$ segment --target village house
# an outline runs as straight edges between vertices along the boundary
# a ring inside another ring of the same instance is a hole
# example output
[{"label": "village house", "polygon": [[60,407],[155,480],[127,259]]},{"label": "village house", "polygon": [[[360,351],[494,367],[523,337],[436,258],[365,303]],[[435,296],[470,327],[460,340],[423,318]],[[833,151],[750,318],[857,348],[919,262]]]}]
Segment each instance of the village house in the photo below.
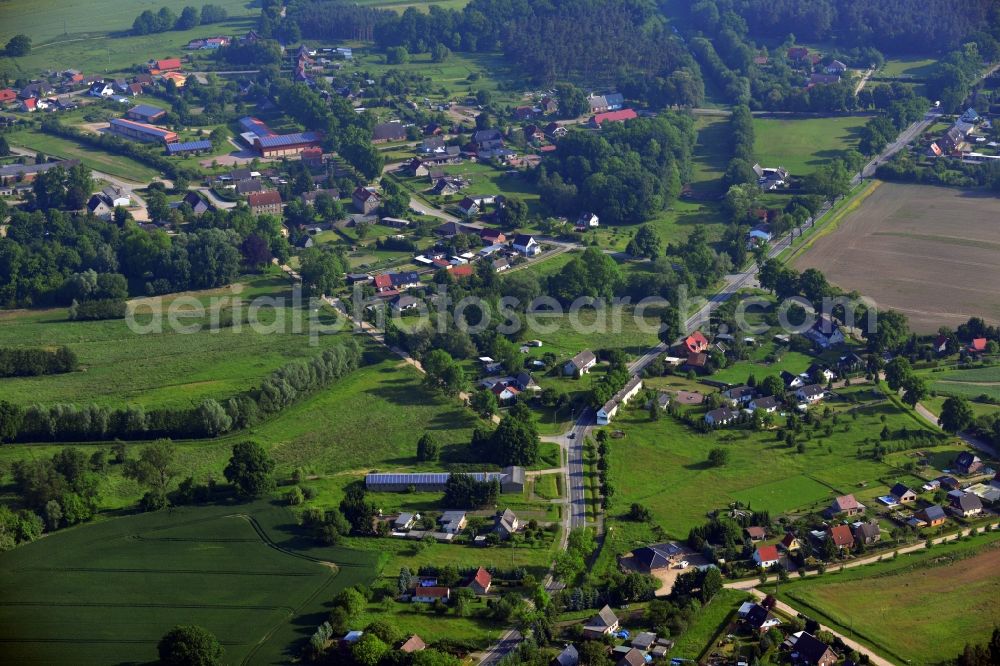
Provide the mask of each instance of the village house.
[{"label": "village house", "polygon": [[747,404],[752,400],[756,392],[748,386],[735,386],[722,392],[722,396],[734,407]]},{"label": "village house", "polygon": [[984,469],[984,465],[980,458],[970,452],[965,451],[960,453],[954,460],[953,467],[956,472],[964,476],[974,475],[979,473]]},{"label": "village house", "polygon": [[821,386],[817,384],[810,384],[812,385],[803,386],[797,389],[795,395],[799,401],[809,404],[821,401],[825,394],[825,389]]},{"label": "village house", "polygon": [[838,656],[829,646],[808,633],[802,632],[793,645],[792,658],[793,663],[808,666],[831,666],[837,662]]},{"label": "village house", "polygon": [[944,524],[947,518],[943,509],[937,505],[932,505],[914,513],[914,518],[918,526],[935,527]]},{"label": "village house", "polygon": [[709,347],[709,342],[705,336],[699,331],[697,331],[685,338],[683,342],[683,347],[687,353],[698,353],[705,352]]},{"label": "village house", "polygon": [[792,532],[787,532],[779,544],[786,552],[793,552],[800,549],[801,545],[798,538]]},{"label": "village house", "polygon": [[769,630],[774,627],[780,626],[781,622],[766,608],[759,604],[754,604],[743,617],[743,621],[748,628],[759,635],[765,633]]},{"label": "village house", "polygon": [[[510,406],[516,402],[520,392],[518,388],[512,385],[506,385],[498,383],[490,390],[496,397],[499,406],[504,407]],[[452,272],[453,275],[461,267],[456,267]],[[464,267],[469,268],[471,272],[471,267]]]},{"label": "village house", "polygon": [[845,338],[837,325],[828,314],[822,314],[817,319],[813,326],[803,333],[805,337],[823,349],[827,349],[833,346],[845,343]]},{"label": "village house", "polygon": [[599,218],[596,214],[589,212],[582,212],[578,218],[576,224],[577,229],[582,230],[599,227]]},{"label": "village house", "polygon": [[898,483],[894,485],[890,491],[890,495],[898,502],[902,504],[909,503],[916,501],[917,497],[916,493],[905,485],[906,484]]},{"label": "village house", "polygon": [[494,517],[495,524],[494,529],[502,539],[506,539],[518,531],[521,526],[521,522],[513,511],[508,508],[501,513],[496,514]]},{"label": "village house", "polygon": [[399,651],[408,654],[426,649],[426,644],[418,635],[414,634],[405,640],[398,648]]},{"label": "village house", "polygon": [[494,229],[485,228],[480,231],[479,235],[482,241],[491,245],[496,244],[502,244],[506,242],[506,236],[502,231]]},{"label": "village house", "polygon": [[748,538],[752,541],[760,541],[766,538],[766,532],[764,528],[759,526],[751,526],[744,529],[744,531]]},{"label": "village house", "polygon": [[411,529],[416,521],[420,518],[419,514],[415,514],[408,512],[403,512],[393,521],[393,530],[407,530]]},{"label": "village house", "polygon": [[828,508],[825,512],[827,516],[832,517],[844,515],[845,516],[852,516],[862,512],[864,508],[856,499],[852,493],[847,495],[838,496]]},{"label": "village house", "polygon": [[723,407],[706,412],[704,419],[706,423],[713,427],[718,426],[727,425],[737,420],[739,416],[738,412],[734,411],[727,407]]},{"label": "village house", "polygon": [[466,217],[473,217],[479,214],[480,210],[480,206],[477,200],[470,197],[466,197],[456,206],[461,214]]},{"label": "village house", "polygon": [[780,563],[780,556],[776,546],[772,545],[758,547],[754,552],[752,558],[756,565],[761,568],[769,568]]},{"label": "village house", "polygon": [[568,133],[568,129],[566,127],[555,122],[547,124],[544,129],[545,135],[554,140],[564,137]]},{"label": "village house", "polygon": [[250,193],[247,197],[247,201],[251,211],[255,215],[269,214],[272,215],[280,215],[282,210],[282,201],[280,193],[276,190]]},{"label": "village house", "polygon": [[551,666],[579,666],[579,655],[578,651],[574,645],[569,644],[551,661]]},{"label": "village house", "polygon": [[875,520],[867,522],[858,522],[853,527],[853,535],[856,542],[866,545],[870,545],[879,542],[881,537],[879,523]]},{"label": "village house", "polygon": [[190,205],[193,215],[198,216],[213,209],[201,196],[198,192],[192,191],[188,191],[180,203]]},{"label": "village house", "polygon": [[465,511],[451,511],[445,511],[438,520],[442,530],[446,533],[453,534],[458,534],[467,526],[467,516]]},{"label": "village house", "polygon": [[748,404],[749,409],[756,411],[759,410],[768,413],[773,413],[779,408],[780,404],[778,400],[773,396],[768,396],[764,397],[756,398]]},{"label": "village house", "polygon": [[475,152],[479,152],[490,151],[502,148],[504,144],[502,133],[496,129],[486,129],[476,131],[472,137],[472,147]]},{"label": "village house", "polygon": [[535,239],[531,235],[523,234],[517,234],[512,242],[513,249],[527,257],[532,257],[536,255],[541,251],[541,247]]},{"label": "village house", "polygon": [[983,510],[983,505],[981,499],[973,493],[957,491],[959,494],[951,495],[949,498],[950,510],[955,516],[963,518],[970,518],[979,515]]},{"label": "village house", "polygon": [[616,414],[620,406],[624,405],[642,389],[643,383],[641,378],[637,376],[633,376],[620,391],[619,391],[597,411],[596,420],[598,425],[607,425]]},{"label": "village house", "polygon": [[838,550],[851,549],[854,545],[854,537],[848,525],[839,525],[828,528],[826,538],[832,541]]},{"label": "village house", "polygon": [[358,186],[352,194],[352,203],[355,209],[360,213],[364,215],[368,215],[373,213],[380,207],[381,203],[380,197],[377,193],[370,189]]},{"label": "village house", "polygon": [[680,547],[672,543],[662,543],[638,548],[633,551],[631,561],[638,570],[649,573],[659,570],[668,569],[672,566],[683,551]]},{"label": "village house", "polygon": [[580,352],[567,362],[563,367],[563,374],[569,376],[579,376],[588,373],[596,364],[597,360],[595,355],[589,350],[585,350]]},{"label": "village house", "polygon": [[594,617],[590,619],[583,629],[583,637],[591,639],[598,639],[617,631],[619,627],[619,620],[610,607],[606,604]]},{"label": "village house", "polygon": [[616,666],[646,666],[645,656],[644,652],[636,648],[629,648],[620,659],[616,662]]},{"label": "village house", "polygon": [[477,595],[487,595],[490,590],[492,582],[492,576],[485,568],[479,567],[471,579],[467,586]]},{"label": "village house", "polygon": [[420,177],[427,176],[429,172],[428,168],[420,158],[413,158],[404,168],[407,174],[412,177]]},{"label": "village house", "polygon": [[114,208],[111,200],[102,193],[98,193],[91,196],[87,204],[87,208],[88,212],[98,218],[107,220],[111,218]]},{"label": "village house", "polygon": [[373,130],[372,139],[372,143],[379,144],[389,142],[402,141],[407,138],[407,133],[406,129],[399,121],[376,124]]}]

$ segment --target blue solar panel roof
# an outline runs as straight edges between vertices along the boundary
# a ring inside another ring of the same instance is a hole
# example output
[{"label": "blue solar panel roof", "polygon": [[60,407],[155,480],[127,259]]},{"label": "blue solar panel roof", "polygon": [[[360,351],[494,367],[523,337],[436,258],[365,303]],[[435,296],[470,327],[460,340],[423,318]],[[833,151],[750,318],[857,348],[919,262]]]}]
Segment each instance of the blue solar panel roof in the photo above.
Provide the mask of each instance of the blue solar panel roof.
[{"label": "blue solar panel roof", "polygon": [[262,148],[271,148],[319,141],[318,135],[314,132],[304,132],[282,135],[276,135],[258,138]]},{"label": "blue solar panel roof", "polygon": [[210,150],[212,147],[211,141],[206,140],[169,144],[167,146],[168,153],[173,153],[189,151],[204,150]]}]

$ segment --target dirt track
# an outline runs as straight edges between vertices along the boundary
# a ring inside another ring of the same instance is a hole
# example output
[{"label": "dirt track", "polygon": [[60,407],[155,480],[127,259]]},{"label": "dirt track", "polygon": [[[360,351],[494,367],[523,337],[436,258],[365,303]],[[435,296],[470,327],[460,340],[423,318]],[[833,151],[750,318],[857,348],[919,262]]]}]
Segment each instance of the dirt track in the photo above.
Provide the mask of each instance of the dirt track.
[{"label": "dirt track", "polygon": [[973,316],[980,316],[993,323],[1000,322],[1000,252],[1000,200],[995,196],[949,188],[883,183],[859,208],[844,219],[836,230],[819,240],[796,261],[796,269],[817,268],[833,283],[847,290],[855,290],[875,300],[879,307],[899,310],[909,318],[911,328],[919,332],[933,332],[943,325],[954,327]]}]

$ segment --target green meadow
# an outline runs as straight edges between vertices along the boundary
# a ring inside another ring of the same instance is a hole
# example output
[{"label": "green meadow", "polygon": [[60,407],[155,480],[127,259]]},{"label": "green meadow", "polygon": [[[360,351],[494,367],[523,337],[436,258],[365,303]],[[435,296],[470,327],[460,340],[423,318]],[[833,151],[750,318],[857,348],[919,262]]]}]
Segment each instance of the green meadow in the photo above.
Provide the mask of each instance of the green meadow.
[{"label": "green meadow", "polygon": [[7,135],[7,139],[10,144],[63,159],[75,159],[91,169],[134,181],[148,181],[159,175],[157,171],[129,157],[113,154],[81,144],[75,141],[55,136],[33,129],[21,129]]},{"label": "green meadow", "polygon": [[[817,510],[840,494],[856,493],[861,501],[874,496],[906,473],[868,456],[858,457],[857,450],[866,439],[877,438],[884,424],[891,429],[919,427],[916,420],[889,401],[873,401],[863,389],[848,389],[840,393],[854,393],[863,401],[856,405],[844,401],[832,404],[840,416],[829,437],[817,430],[805,444],[804,454],[776,439],[774,432],[757,432],[742,428],[725,428],[701,434],[665,415],[652,422],[644,409],[630,408],[617,417],[611,429],[621,431],[625,436],[610,440],[610,480],[616,488],[615,504],[623,511],[634,501],[650,508],[655,522],[672,538],[685,538],[691,527],[705,522],[708,513],[737,501],[770,511],[773,515]],[[717,446],[730,452],[730,462],[719,468],[707,464],[708,451]]]},{"label": "green meadow", "polygon": [[865,116],[841,116],[788,120],[777,118],[754,117],[755,143],[755,159],[764,167],[786,167],[793,175],[800,176],[810,173],[820,166],[842,155],[848,150],[855,149],[859,140],[859,132],[869,118]]}]

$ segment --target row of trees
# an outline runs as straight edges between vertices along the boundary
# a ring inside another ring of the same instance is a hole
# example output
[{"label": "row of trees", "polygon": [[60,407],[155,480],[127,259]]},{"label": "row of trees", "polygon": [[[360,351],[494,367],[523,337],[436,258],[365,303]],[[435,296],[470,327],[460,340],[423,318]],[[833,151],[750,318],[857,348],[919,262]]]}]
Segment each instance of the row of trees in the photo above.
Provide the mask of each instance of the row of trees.
[{"label": "row of trees", "polygon": [[191,29],[199,25],[205,25],[222,21],[226,19],[228,15],[225,8],[217,5],[205,4],[200,11],[194,6],[185,6],[178,17],[169,7],[163,6],[156,12],[149,9],[143,11],[133,22],[132,35],[144,35],[164,32],[172,30],[182,31]]},{"label": "row of trees", "polygon": [[33,405],[24,408],[3,402],[5,426],[0,439],[23,441],[72,441],[101,440],[117,437],[132,439],[149,439],[167,436],[190,437],[214,437],[230,431],[244,429],[262,421],[315,391],[330,386],[338,379],[354,371],[361,361],[360,348],[352,339],[324,351],[313,359],[292,361],[265,378],[258,387],[237,395],[222,402],[207,398],[193,408],[143,410],[141,406],[132,405],[116,409],[95,405],[58,404],[49,406]]},{"label": "row of trees", "polygon": [[55,350],[40,348],[0,348],[0,377],[19,377],[66,373],[77,371],[79,364],[76,353],[68,347],[62,346]]}]

